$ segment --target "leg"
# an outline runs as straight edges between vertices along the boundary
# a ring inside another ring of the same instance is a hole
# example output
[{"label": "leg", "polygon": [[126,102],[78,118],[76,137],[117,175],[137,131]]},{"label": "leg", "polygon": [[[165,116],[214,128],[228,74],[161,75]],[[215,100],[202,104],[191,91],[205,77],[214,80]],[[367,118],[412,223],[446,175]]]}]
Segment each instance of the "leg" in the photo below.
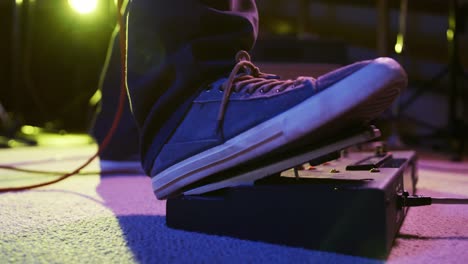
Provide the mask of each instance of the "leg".
[{"label": "leg", "polygon": [[[119,101],[120,92],[121,70],[120,56],[119,35],[119,30],[116,26],[110,41],[105,64],[101,73],[99,88],[101,95],[101,101],[90,133],[99,145],[103,142],[109,131],[116,113]],[[132,161],[139,162],[140,158],[139,147],[139,138],[137,126],[130,109],[128,100],[126,100],[121,118],[117,128],[114,133],[111,140],[108,145],[103,151],[100,156],[100,160],[115,161]]]},{"label": "leg", "polygon": [[131,3],[128,24],[128,86],[133,112],[142,133],[141,142],[144,169],[149,173],[158,153],[182,119],[194,97],[202,84],[228,73],[235,63],[234,57],[237,51],[242,49],[247,50],[251,49],[257,35],[257,10],[253,0],[212,1],[190,0],[135,0]]},{"label": "leg", "polygon": [[351,131],[369,122],[390,106],[406,83],[406,75],[401,67],[392,59],[384,58],[356,63],[315,79],[311,77],[300,77],[295,80],[282,80],[276,75],[262,73],[250,60],[248,53],[240,50],[250,50],[257,36],[257,16],[255,4],[251,1],[216,1],[181,0],[167,1],[134,0],[130,9],[128,25],[128,89],[134,114],[141,132],[141,147],[144,169],[152,178],[154,192],[158,198],[163,199],[194,187],[235,176],[239,171],[251,169],[258,161],[275,160],[286,152],[293,152],[299,147],[325,141],[344,131]]}]

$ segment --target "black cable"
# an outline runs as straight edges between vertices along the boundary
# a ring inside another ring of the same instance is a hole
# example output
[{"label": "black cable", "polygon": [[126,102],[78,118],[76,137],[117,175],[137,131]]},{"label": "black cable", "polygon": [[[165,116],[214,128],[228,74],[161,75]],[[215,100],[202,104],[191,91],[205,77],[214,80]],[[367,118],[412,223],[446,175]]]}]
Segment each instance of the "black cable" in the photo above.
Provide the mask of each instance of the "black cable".
[{"label": "black cable", "polygon": [[433,204],[468,204],[468,199],[456,198],[431,198],[432,205]]},{"label": "black cable", "polygon": [[415,195],[409,195],[408,191],[403,193],[403,194],[398,195],[398,205],[401,207],[410,207],[425,206],[435,204],[463,204],[468,205],[468,198],[437,198]]}]

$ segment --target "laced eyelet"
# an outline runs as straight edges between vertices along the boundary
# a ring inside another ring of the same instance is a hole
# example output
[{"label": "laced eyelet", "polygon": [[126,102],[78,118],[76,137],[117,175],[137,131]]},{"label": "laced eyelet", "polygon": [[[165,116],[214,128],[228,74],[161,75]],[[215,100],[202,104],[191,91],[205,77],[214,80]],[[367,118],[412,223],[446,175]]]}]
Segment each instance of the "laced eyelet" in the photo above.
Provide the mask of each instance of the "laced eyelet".
[{"label": "laced eyelet", "polygon": [[[228,103],[229,103],[229,96],[233,93],[239,92],[248,95],[254,94],[258,91],[263,94],[275,88],[275,86],[281,86],[279,87],[290,85],[290,82],[282,80],[275,80],[280,78],[275,75],[262,73],[259,68],[254,65],[250,60],[250,56],[246,51],[241,51],[236,54],[236,60],[237,62],[225,82],[220,87],[218,91],[224,93],[219,108],[217,119],[217,129],[222,132],[222,127]],[[277,94],[286,89],[277,88],[275,90]]]}]

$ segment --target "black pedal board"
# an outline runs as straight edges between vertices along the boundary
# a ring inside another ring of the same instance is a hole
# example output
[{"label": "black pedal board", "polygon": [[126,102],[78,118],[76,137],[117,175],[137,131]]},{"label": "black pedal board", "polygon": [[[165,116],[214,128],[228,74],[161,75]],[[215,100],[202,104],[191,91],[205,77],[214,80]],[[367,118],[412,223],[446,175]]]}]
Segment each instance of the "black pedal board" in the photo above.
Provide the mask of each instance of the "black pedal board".
[{"label": "black pedal board", "polygon": [[346,170],[347,165],[358,163],[376,155],[372,153],[350,153],[335,160],[314,167],[308,163],[277,175],[257,180],[253,186],[245,186],[233,187],[198,195],[185,195],[169,199],[167,203],[167,225],[173,228],[285,245],[376,258],[385,258],[390,251],[395,237],[405,217],[407,209],[398,206],[397,195],[405,190],[414,194],[417,180],[416,157],[414,151],[399,151],[393,153],[371,170]]}]

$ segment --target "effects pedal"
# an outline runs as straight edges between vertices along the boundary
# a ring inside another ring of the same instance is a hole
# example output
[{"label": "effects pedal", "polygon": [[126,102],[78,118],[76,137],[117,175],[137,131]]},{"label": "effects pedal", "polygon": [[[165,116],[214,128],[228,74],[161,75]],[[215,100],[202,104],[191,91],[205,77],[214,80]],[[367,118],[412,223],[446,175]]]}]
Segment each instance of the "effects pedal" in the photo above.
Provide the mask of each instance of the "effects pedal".
[{"label": "effects pedal", "polygon": [[321,155],[300,165],[296,165],[291,169],[257,180],[253,184],[225,188],[207,193],[192,195],[182,195],[167,200],[166,220],[169,227],[191,231],[228,236],[244,239],[312,249],[336,252],[353,255],[377,258],[385,258],[390,251],[395,237],[405,217],[407,209],[399,206],[397,195],[406,191],[414,194],[417,180],[416,154],[412,151],[401,151],[389,153],[382,150],[375,153],[365,152],[351,152],[339,155],[333,152],[328,155]]}]

